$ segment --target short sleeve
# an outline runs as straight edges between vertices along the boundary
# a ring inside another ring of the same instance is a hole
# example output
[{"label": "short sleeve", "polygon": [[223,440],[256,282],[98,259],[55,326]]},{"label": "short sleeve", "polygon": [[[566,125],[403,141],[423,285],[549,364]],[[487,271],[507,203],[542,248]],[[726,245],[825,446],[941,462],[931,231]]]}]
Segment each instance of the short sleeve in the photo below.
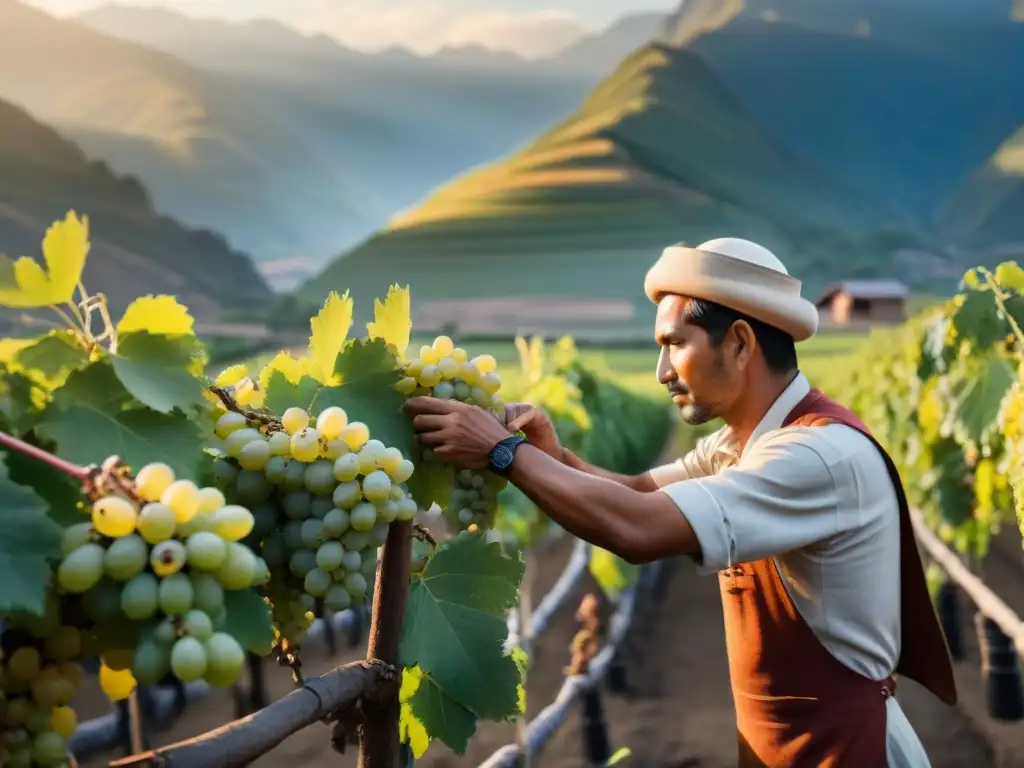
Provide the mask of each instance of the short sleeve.
[{"label": "short sleeve", "polygon": [[754,561],[804,547],[839,533],[844,528],[840,518],[837,487],[829,466],[818,451],[794,430],[781,430],[760,440],[739,466],[727,468],[715,475],[686,479],[668,484],[660,489],[674,501],[691,525],[701,546],[700,572],[707,574],[741,563]]},{"label": "short sleeve", "polygon": [[729,440],[729,433],[727,429],[721,429],[700,439],[695,446],[681,458],[671,463],[652,468],[649,474],[659,489],[671,484],[685,480],[699,478],[714,474],[715,470],[713,459],[714,455]]}]

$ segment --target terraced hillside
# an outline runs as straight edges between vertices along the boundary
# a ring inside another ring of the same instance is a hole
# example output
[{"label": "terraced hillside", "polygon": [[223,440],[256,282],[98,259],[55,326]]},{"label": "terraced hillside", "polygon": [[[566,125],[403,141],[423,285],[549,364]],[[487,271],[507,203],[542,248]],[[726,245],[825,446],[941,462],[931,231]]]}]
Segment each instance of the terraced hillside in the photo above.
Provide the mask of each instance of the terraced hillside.
[{"label": "terraced hillside", "polygon": [[0,252],[10,256],[37,255],[44,232],[51,223],[73,209],[90,217],[92,252],[86,267],[84,282],[93,292],[104,291],[115,309],[121,309],[136,296],[153,293],[170,293],[181,297],[197,317],[207,321],[217,320],[220,306],[265,299],[271,292],[245,255],[229,248],[222,237],[209,231],[189,229],[155,211],[146,189],[136,178],[115,176],[105,164],[88,161],[80,148],[13,105],[0,100]]},{"label": "terraced hillside", "polygon": [[117,172],[138,175],[151,190],[157,207],[191,224],[215,228],[256,258],[283,258],[336,244],[353,225],[372,226],[360,218],[361,199],[351,191],[337,166],[325,162],[287,127],[280,113],[267,109],[219,78],[171,56],[101,34],[74,21],[58,19],[15,0],[0,0],[0,27],[4,35],[0,53],[0,96],[26,109],[75,140],[91,157],[106,160]]},{"label": "terraced hillside", "polygon": [[[312,302],[332,288],[350,288],[365,311],[372,303],[358,299],[380,294],[396,276],[411,283],[416,303],[459,296],[556,295],[566,294],[628,299],[646,307],[641,278],[663,246],[681,240],[694,243],[726,233],[755,239],[786,254],[796,273],[826,278],[839,258],[849,274],[868,273],[878,265],[855,249],[862,233],[903,226],[884,205],[822,173],[783,148],[752,122],[740,104],[700,60],[687,51],[654,43],[629,56],[611,77],[600,84],[572,117],[508,159],[471,172],[437,191],[425,203],[394,219],[386,230],[334,262],[302,291]],[[635,321],[646,328],[647,316],[641,311]]]}]

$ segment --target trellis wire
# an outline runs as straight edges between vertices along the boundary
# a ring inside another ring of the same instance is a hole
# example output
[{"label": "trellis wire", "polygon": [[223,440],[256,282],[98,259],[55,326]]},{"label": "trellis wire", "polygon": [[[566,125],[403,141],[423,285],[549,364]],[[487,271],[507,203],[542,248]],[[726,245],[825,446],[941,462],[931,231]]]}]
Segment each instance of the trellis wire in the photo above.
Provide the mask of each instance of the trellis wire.
[{"label": "trellis wire", "polygon": [[[68,742],[68,749],[78,759],[84,759],[91,755],[110,749],[119,741],[119,716],[116,710],[107,714],[81,723]],[[174,713],[176,693],[161,686],[152,686],[148,692],[152,699],[153,714],[158,722]],[[361,605],[358,609],[348,609],[333,615],[330,620],[335,631],[349,631],[356,620],[356,610],[363,614],[361,618],[364,627],[368,620],[368,608]],[[202,680],[184,685],[186,704],[205,698],[214,689]],[[318,642],[323,639],[326,629],[323,619],[317,618],[308,630],[307,647],[310,642]]]},{"label": "trellis wire", "polygon": [[[638,593],[655,583],[664,564],[660,561],[641,568],[637,579],[632,586],[622,593],[610,622],[610,628],[605,644],[590,663],[587,674],[567,677],[555,700],[541,711],[528,725],[525,746],[528,755],[536,755],[554,735],[563,724],[571,706],[583,692],[599,684],[604,677],[618,647],[632,624]],[[521,751],[518,745],[510,744],[498,749],[486,760],[478,768],[516,768]]]}]

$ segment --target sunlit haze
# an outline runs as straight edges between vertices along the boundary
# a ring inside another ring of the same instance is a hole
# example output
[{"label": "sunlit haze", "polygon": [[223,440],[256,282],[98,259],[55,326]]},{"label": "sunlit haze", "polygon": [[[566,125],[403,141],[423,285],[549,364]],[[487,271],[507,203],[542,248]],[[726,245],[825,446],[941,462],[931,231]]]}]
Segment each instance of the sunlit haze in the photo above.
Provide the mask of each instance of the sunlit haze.
[{"label": "sunlit haze", "polygon": [[[370,51],[395,46],[401,46],[420,53],[430,53],[444,46],[480,45],[496,50],[509,50],[528,57],[541,56],[558,50],[589,32],[599,30],[624,14],[654,10],[666,11],[678,4],[678,0],[647,0],[641,4],[633,0],[166,0],[156,3],[151,0],[121,0],[118,4],[142,7],[157,5],[195,16],[240,20],[262,17],[275,18],[303,31],[329,34],[351,48]],[[28,0],[31,4],[60,15],[76,14],[108,3],[101,0]]]}]

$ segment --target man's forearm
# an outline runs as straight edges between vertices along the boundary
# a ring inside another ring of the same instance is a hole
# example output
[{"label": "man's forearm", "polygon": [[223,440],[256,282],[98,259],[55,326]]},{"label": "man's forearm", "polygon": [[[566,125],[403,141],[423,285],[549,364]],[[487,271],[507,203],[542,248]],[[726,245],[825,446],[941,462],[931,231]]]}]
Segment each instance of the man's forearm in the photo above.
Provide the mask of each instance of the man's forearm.
[{"label": "man's forearm", "polygon": [[691,527],[668,496],[660,493],[639,491],[608,478],[588,473],[558,461],[542,451],[527,444],[518,448],[509,479],[553,520],[576,536],[619,555],[632,562],[640,562],[676,554],[693,554],[699,549]]},{"label": "man's forearm", "polygon": [[637,491],[645,492],[657,490],[657,485],[649,473],[644,473],[640,475],[625,475],[612,472],[588,463],[566,448],[562,447],[562,463],[584,473],[609,480]]}]

